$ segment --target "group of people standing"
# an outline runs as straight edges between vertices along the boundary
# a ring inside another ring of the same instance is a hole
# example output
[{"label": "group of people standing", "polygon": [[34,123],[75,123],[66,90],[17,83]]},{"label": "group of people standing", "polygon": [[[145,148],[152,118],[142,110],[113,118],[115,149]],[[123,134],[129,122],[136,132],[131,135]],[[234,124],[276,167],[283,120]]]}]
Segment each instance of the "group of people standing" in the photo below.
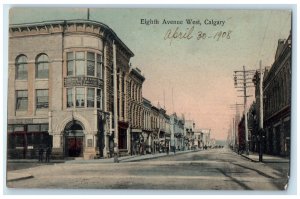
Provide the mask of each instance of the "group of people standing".
[{"label": "group of people standing", "polygon": [[39,162],[43,162],[44,158],[44,153],[45,155],[45,162],[50,162],[51,151],[51,147],[49,146],[48,145],[45,149],[43,146],[39,146],[39,151],[38,149],[39,157]]}]

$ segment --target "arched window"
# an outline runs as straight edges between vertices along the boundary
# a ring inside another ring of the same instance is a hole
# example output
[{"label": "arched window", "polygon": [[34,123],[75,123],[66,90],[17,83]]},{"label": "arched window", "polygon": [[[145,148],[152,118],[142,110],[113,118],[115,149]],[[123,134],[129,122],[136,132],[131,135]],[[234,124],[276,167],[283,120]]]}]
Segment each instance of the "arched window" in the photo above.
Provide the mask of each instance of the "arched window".
[{"label": "arched window", "polygon": [[36,60],[36,78],[40,79],[44,79],[48,78],[48,67],[49,63],[48,56],[46,54],[42,54],[38,56]]},{"label": "arched window", "polygon": [[16,62],[16,79],[21,80],[26,80],[28,76],[27,65],[27,57],[24,55],[19,55],[21,56],[17,57]]}]

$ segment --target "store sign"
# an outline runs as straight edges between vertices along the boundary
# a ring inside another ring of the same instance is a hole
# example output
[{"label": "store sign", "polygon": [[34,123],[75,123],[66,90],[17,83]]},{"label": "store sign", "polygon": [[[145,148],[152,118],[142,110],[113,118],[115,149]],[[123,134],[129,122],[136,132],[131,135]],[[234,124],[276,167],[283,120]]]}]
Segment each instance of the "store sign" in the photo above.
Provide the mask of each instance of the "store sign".
[{"label": "store sign", "polygon": [[84,86],[93,87],[102,87],[103,85],[103,80],[97,79],[99,78],[91,77],[67,77],[65,78],[64,79],[64,87]]}]

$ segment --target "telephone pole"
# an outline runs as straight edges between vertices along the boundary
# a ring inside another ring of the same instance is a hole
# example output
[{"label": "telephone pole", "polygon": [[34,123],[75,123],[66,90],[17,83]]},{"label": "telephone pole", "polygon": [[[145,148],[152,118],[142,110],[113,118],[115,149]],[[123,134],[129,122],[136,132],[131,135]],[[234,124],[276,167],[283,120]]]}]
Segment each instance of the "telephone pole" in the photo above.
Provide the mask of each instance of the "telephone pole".
[{"label": "telephone pole", "polygon": [[240,119],[239,107],[245,105],[243,104],[238,104],[237,102],[234,104],[230,104],[229,109],[230,107],[230,109],[235,111],[235,116],[231,119],[233,119],[232,123],[233,127],[232,131],[233,143],[233,150],[236,151],[238,143],[238,131],[237,133],[238,129],[237,128],[239,119]]},{"label": "telephone pole", "polygon": [[248,121],[247,102],[247,98],[253,96],[251,95],[247,95],[247,88],[254,87],[254,85],[252,85],[252,81],[251,81],[253,76],[256,71],[254,70],[246,70],[246,68],[244,65],[242,71],[234,71],[234,87],[240,89],[236,91],[243,92],[243,95],[237,97],[243,97],[244,99],[244,108],[245,126],[245,151],[248,156],[249,154],[249,147],[248,128]]}]

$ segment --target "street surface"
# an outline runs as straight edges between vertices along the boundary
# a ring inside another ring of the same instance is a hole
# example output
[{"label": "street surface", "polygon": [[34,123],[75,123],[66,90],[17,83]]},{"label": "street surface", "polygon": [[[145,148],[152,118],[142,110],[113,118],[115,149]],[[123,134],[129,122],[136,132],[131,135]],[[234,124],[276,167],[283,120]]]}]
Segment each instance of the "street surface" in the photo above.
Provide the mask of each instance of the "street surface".
[{"label": "street surface", "polygon": [[8,182],[7,186],[11,188],[54,188],[58,189],[62,188],[107,189],[165,189],[188,190],[283,190],[288,181],[289,163],[263,163],[253,162],[225,148],[223,149],[213,149],[182,154],[175,154],[171,153],[167,156],[149,160],[145,160],[134,162],[106,163],[102,163],[90,161],[86,163],[78,163],[40,164],[29,168],[24,165],[24,169],[18,168],[18,172],[32,174],[33,178],[22,180]]}]

